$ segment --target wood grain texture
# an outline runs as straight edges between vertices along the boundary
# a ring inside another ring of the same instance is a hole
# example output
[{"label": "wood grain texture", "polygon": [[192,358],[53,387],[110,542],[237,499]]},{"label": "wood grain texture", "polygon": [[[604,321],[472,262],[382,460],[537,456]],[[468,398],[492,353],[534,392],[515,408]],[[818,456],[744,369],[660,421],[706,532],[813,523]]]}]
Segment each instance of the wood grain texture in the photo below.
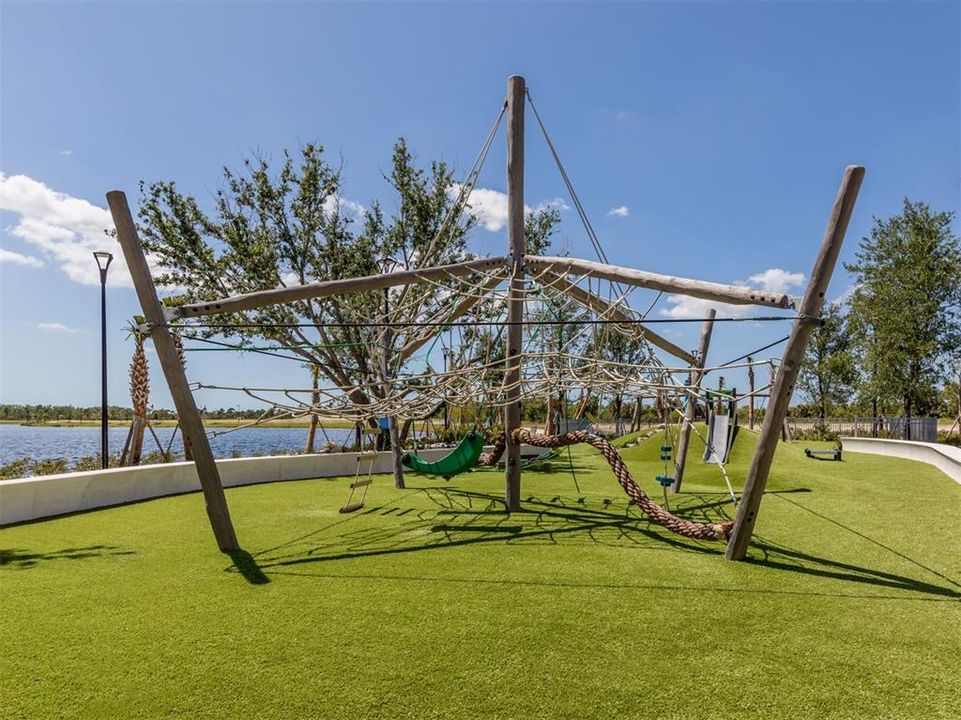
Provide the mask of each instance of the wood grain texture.
[{"label": "wood grain texture", "polygon": [[506,345],[505,382],[509,389],[504,413],[507,439],[505,474],[505,500],[508,511],[518,511],[520,507],[521,471],[520,443],[516,440],[514,431],[519,429],[522,417],[519,381],[521,374],[521,356],[523,339],[525,228],[524,201],[524,116],[526,97],[526,84],[523,77],[513,75],[508,81],[507,164],[508,212],[508,241],[510,257],[510,273],[508,307],[508,325]]},{"label": "wood grain texture", "polygon": [[125,195],[122,191],[112,191],[107,194],[107,200],[117,233],[145,318],[151,326],[151,336],[175,405],[182,431],[189,441],[206,504],[206,510],[219,548],[224,551],[240,549],[232,523],[219,472],[209,445],[208,439],[171,334],[168,329],[163,307],[156,290]]},{"label": "wood grain texture", "polygon": [[682,483],[691,432],[691,426],[694,421],[697,399],[695,394],[700,389],[704,374],[703,370],[705,366],[716,315],[716,308],[709,308],[703,325],[699,343],[698,355],[691,371],[690,383],[694,392],[689,393],[675,457],[675,479],[671,489],[675,493],[680,491]]},{"label": "wood grain texture", "polygon": [[770,292],[744,287],[665,275],[575,258],[540,256],[529,256],[526,264],[532,272],[550,271],[581,276],[589,276],[649,289],[685,295],[718,302],[733,304],[788,308],[792,306],[792,299],[788,294]]},{"label": "wood grain texture", "polygon": [[730,560],[744,560],[752,536],[776,448],[809,338],[814,326],[809,319],[819,317],[823,302],[847,229],[866,170],[860,166],[848,166],[845,171],[806,290],[799,309],[799,319],[795,321],[773,386],[754,455],[747,476],[734,527],[725,555]]},{"label": "wood grain texture", "polygon": [[461,277],[503,269],[508,258],[494,257],[475,259],[463,262],[421,269],[407,270],[362,277],[323,281],[302,285],[261,291],[233,296],[207,302],[180,306],[171,311],[174,318],[190,318],[225,313],[247,311],[270,305],[376,290],[428,281],[438,282],[451,277]]}]

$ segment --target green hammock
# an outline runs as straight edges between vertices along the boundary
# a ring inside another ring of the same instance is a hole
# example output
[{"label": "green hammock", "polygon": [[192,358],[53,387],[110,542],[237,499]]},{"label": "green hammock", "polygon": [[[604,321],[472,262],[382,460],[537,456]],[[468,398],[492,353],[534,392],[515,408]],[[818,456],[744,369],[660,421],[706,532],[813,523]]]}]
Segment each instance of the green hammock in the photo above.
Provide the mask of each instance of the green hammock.
[{"label": "green hammock", "polygon": [[463,439],[457,447],[448,454],[434,462],[429,462],[412,452],[405,453],[401,458],[402,466],[426,475],[439,475],[447,479],[464,472],[475,465],[483,449],[484,441],[483,435],[476,431],[471,431]]}]

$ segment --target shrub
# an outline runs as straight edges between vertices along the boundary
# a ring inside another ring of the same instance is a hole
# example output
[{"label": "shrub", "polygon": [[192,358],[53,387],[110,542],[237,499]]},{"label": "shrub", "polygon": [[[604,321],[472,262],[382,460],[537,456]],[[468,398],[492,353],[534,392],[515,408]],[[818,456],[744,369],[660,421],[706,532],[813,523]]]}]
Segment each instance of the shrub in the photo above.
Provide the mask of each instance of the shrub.
[{"label": "shrub", "polygon": [[31,468],[32,474],[36,476],[40,476],[65,473],[69,470],[67,461],[63,458],[50,458],[38,460],[32,463]]},{"label": "shrub", "polygon": [[29,474],[31,462],[30,458],[24,457],[12,461],[4,465],[0,466],[0,480],[16,479],[27,476]]},{"label": "shrub", "polygon": [[956,447],[961,447],[961,435],[957,434],[951,434],[944,432],[938,432],[938,443],[949,445]]}]

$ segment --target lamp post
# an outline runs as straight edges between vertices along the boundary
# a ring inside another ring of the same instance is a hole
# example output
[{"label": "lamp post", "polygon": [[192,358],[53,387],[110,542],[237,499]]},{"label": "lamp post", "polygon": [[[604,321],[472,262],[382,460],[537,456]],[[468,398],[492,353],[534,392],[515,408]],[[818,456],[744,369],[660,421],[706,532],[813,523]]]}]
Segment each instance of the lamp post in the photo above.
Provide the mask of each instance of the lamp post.
[{"label": "lamp post", "polygon": [[102,389],[101,416],[101,465],[103,469],[108,469],[108,407],[107,384],[107,351],[106,328],[106,294],[105,290],[106,284],[107,270],[113,258],[111,253],[102,251],[92,253],[99,268],[101,288],[101,380]]}]

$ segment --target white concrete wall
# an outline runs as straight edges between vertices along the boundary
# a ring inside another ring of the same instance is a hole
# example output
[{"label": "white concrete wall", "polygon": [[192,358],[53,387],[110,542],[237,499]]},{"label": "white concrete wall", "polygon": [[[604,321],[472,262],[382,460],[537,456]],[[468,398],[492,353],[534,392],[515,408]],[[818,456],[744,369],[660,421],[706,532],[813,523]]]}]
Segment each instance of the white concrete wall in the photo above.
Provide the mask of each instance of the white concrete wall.
[{"label": "white concrete wall", "polygon": [[947,445],[913,441],[850,437],[841,437],[844,452],[864,453],[902,458],[926,463],[935,466],[955,481],[961,484],[961,449]]},{"label": "white concrete wall", "polygon": [[[193,461],[71,473],[0,481],[0,526],[30,520],[170,495],[201,490],[199,480]],[[223,486],[230,487],[270,482],[354,475],[357,469],[357,453],[341,453],[260,457],[217,460]],[[374,461],[373,472],[379,474],[393,472],[392,453],[382,451]],[[433,462],[449,453],[451,449],[425,449],[417,452],[422,457]],[[539,455],[541,449],[523,444],[522,453]],[[362,472],[366,474],[368,470],[365,462]]]},{"label": "white concrete wall", "polygon": [[[173,463],[71,473],[0,481],[0,525],[176,494],[201,490],[194,462]],[[290,480],[354,475],[357,467],[357,453],[322,454],[261,457],[217,460],[224,487]],[[382,451],[374,461],[373,473],[392,473],[392,454]],[[434,461],[450,451],[439,449],[419,451],[419,455]],[[364,462],[363,473],[368,471]]]}]

